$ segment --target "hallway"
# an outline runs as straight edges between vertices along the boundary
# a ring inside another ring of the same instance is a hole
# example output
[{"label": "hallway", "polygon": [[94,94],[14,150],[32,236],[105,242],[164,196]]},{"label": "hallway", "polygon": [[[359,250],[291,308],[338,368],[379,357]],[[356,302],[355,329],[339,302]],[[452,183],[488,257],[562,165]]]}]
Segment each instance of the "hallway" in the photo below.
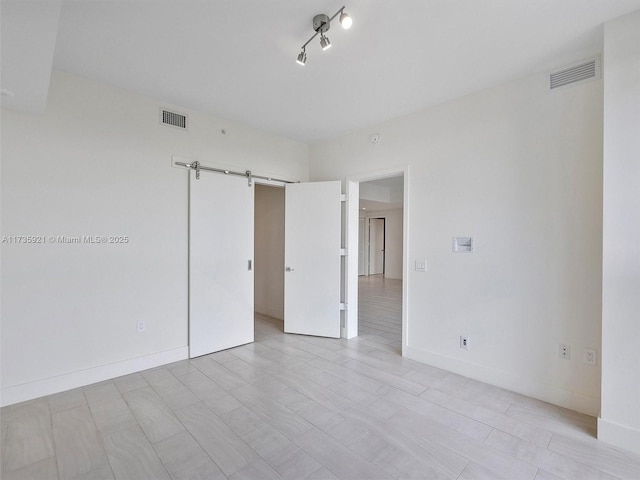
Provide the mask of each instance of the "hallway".
[{"label": "hallway", "polygon": [[402,280],[386,278],[382,275],[359,276],[359,337],[375,345],[379,348],[401,354],[402,312]]}]

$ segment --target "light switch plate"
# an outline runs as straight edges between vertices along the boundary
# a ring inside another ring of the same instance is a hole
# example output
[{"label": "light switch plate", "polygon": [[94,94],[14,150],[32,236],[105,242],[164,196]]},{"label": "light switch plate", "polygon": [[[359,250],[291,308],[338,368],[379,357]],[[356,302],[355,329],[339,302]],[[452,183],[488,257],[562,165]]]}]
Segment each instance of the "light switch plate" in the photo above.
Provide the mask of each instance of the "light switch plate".
[{"label": "light switch plate", "polygon": [[415,263],[415,271],[420,272],[426,272],[427,265],[426,260],[416,260]]}]

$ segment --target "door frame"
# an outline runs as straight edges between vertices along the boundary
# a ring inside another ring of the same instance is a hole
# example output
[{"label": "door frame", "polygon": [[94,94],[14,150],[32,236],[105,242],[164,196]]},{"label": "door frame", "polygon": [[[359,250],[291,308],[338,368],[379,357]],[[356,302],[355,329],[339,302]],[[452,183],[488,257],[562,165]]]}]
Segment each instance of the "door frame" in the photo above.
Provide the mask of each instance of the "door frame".
[{"label": "door frame", "polygon": [[352,338],[358,336],[358,263],[359,211],[359,191],[360,183],[369,181],[401,176],[403,177],[403,248],[402,271],[402,353],[404,357],[408,343],[409,332],[408,323],[409,313],[408,309],[409,293],[409,244],[408,240],[410,231],[409,218],[410,207],[409,198],[409,180],[410,170],[408,165],[393,169],[379,170],[371,172],[347,176],[345,181],[347,201],[346,224],[346,237],[347,251],[351,254],[347,255],[346,270],[345,294],[346,302],[346,319],[342,334],[346,338]]}]

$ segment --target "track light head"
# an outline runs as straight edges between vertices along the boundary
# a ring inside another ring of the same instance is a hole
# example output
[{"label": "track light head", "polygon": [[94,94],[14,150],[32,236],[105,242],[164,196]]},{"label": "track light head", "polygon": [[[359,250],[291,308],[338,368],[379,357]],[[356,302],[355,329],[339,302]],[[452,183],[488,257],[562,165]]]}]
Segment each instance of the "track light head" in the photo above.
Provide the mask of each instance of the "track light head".
[{"label": "track light head", "polygon": [[352,25],[352,20],[350,16],[346,13],[343,10],[340,15],[339,20],[340,23],[344,29],[349,29]]},{"label": "track light head", "polygon": [[306,56],[306,46],[319,35],[320,37],[320,44],[323,51],[328,49],[331,47],[331,43],[329,39],[325,34],[330,28],[330,22],[339,16],[340,23],[344,29],[349,29],[352,25],[352,20],[348,13],[344,12],[345,7],[343,6],[331,17],[325,14],[318,14],[313,17],[312,21],[314,33],[302,46],[296,61],[301,65],[305,65],[307,57]]},{"label": "track light head", "polygon": [[302,50],[298,56],[296,62],[300,65],[304,66],[306,63],[307,58],[305,49],[302,49]]},{"label": "track light head", "polygon": [[331,47],[331,43],[329,39],[325,35],[321,35],[321,38],[320,43],[323,51],[325,51]]}]

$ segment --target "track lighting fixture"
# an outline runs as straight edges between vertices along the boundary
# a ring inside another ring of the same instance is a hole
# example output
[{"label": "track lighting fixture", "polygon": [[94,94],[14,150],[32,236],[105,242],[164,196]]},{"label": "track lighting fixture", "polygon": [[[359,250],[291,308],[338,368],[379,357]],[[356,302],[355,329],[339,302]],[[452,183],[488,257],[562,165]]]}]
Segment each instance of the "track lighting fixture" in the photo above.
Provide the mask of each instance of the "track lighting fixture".
[{"label": "track lighting fixture", "polygon": [[313,17],[313,28],[315,32],[313,36],[301,47],[301,51],[296,60],[298,64],[305,65],[307,57],[306,56],[306,47],[316,36],[320,35],[320,44],[323,52],[331,47],[330,39],[324,34],[329,30],[331,21],[339,15],[339,21],[344,29],[349,29],[352,24],[352,19],[348,14],[344,12],[345,6],[343,6],[331,17],[325,14],[320,14]]},{"label": "track lighting fixture", "polygon": [[331,43],[328,37],[324,36],[322,33],[320,43],[323,51],[326,50],[331,47]]},{"label": "track lighting fixture", "polygon": [[305,65],[307,59],[306,52],[305,48],[304,47],[296,59],[297,63],[303,66]]},{"label": "track lighting fixture", "polygon": [[345,29],[349,29],[352,25],[352,20],[350,16],[346,13],[343,10],[340,16],[339,21],[343,28]]}]

